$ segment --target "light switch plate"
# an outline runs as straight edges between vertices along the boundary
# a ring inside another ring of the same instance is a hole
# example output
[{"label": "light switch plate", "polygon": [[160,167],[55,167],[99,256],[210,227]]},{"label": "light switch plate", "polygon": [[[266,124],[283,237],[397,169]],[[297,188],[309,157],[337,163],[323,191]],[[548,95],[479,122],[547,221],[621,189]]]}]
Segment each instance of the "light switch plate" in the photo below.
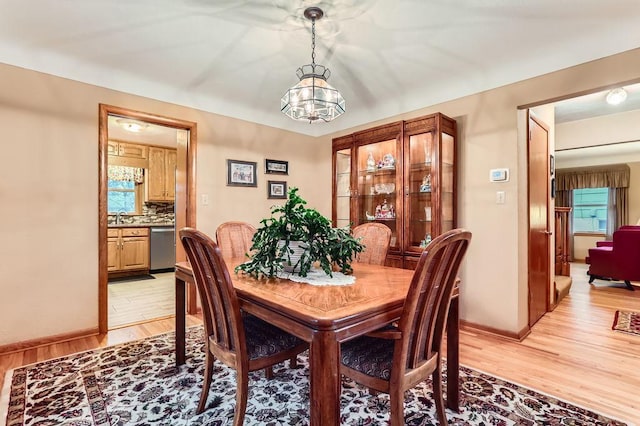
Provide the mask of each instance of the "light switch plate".
[{"label": "light switch plate", "polygon": [[506,196],[505,191],[497,191],[496,194],[496,204],[504,204],[505,202]]}]

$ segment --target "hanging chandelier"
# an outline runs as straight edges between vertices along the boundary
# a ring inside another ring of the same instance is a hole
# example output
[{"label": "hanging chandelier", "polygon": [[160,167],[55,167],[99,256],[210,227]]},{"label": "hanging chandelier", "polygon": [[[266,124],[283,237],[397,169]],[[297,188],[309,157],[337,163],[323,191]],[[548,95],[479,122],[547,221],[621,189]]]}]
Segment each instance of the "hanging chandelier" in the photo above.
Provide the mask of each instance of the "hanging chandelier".
[{"label": "hanging chandelier", "polygon": [[327,81],[331,74],[329,69],[315,63],[315,22],[323,17],[323,11],[317,7],[309,7],[304,12],[304,16],[312,21],[312,62],[297,69],[296,74],[300,81],[288,90],[281,99],[281,111],[294,120],[307,121],[311,123],[322,121],[328,122],[345,113],[345,100],[338,90],[329,85]]}]

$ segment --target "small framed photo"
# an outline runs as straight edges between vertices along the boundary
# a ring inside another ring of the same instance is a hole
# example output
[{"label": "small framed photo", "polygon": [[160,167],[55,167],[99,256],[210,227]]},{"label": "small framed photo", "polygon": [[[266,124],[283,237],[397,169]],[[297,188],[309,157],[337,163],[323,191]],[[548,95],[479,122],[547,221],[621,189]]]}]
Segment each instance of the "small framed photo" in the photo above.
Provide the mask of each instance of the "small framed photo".
[{"label": "small framed photo", "polygon": [[552,179],[551,177],[551,198],[555,198],[556,196],[556,181],[554,176]]},{"label": "small framed photo", "polygon": [[555,174],[555,160],[554,155],[550,155],[550,176],[552,176],[552,178]]},{"label": "small framed photo", "polygon": [[281,174],[288,175],[288,161],[283,161],[267,159],[265,161],[265,174]]},{"label": "small framed photo", "polygon": [[257,187],[257,179],[256,174],[257,166],[257,162],[250,162],[234,160],[227,160],[228,175],[227,178],[227,186],[240,186]]},{"label": "small framed photo", "polygon": [[268,181],[267,189],[268,191],[268,199],[287,199],[287,181]]}]

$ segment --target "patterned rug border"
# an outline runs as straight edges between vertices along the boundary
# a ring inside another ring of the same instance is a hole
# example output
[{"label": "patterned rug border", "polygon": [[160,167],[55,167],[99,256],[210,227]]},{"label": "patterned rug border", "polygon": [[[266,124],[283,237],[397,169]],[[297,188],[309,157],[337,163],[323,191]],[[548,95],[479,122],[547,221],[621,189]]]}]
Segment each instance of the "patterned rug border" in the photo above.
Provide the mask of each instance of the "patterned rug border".
[{"label": "patterned rug border", "polygon": [[[640,317],[640,312],[634,311],[620,310],[616,310],[612,327],[612,330],[624,333],[633,335],[640,336],[640,330],[635,330],[630,328],[631,316],[635,316]],[[628,328],[620,328],[621,324]]]},{"label": "patterned rug border", "polygon": [[[4,381],[0,395],[0,426],[6,426],[10,397],[10,393],[12,385],[14,372],[18,369],[32,366],[46,362],[56,362],[77,357],[78,355],[105,350],[110,350],[141,342],[150,339],[157,339],[165,337],[171,338],[175,335],[175,331],[169,331],[133,340],[73,353],[53,358],[19,366],[6,371]],[[636,426],[636,423],[625,420],[619,418],[568,400],[540,390],[539,389],[474,367],[470,367],[464,364],[460,364],[461,369],[473,371],[481,375],[497,379],[504,382],[509,383],[521,388],[544,396],[555,401],[555,403],[560,405],[564,404],[571,406],[606,417],[612,420],[631,426]],[[201,328],[202,325],[187,326],[187,330]],[[640,313],[631,311],[622,311],[639,315]],[[615,325],[618,319],[618,311],[616,311]],[[626,333],[635,334],[631,332]]]},{"label": "patterned rug border", "polygon": [[8,407],[10,396],[11,380],[13,373],[14,369],[9,369],[5,374],[3,385],[0,391],[0,426],[5,426],[8,413]]},{"label": "patterned rug border", "polygon": [[[13,374],[16,369],[28,367],[44,362],[51,362],[58,361],[77,356],[82,354],[107,349],[113,349],[130,344],[134,344],[150,338],[159,338],[166,335],[175,335],[175,331],[170,331],[148,336],[142,338],[105,346],[95,348],[77,352],[27,364],[21,365],[6,371],[2,388],[0,391],[0,426],[6,426],[6,421],[8,413],[8,408],[10,397],[10,392]],[[198,325],[187,326],[187,330],[195,328],[202,327],[202,325]]]}]

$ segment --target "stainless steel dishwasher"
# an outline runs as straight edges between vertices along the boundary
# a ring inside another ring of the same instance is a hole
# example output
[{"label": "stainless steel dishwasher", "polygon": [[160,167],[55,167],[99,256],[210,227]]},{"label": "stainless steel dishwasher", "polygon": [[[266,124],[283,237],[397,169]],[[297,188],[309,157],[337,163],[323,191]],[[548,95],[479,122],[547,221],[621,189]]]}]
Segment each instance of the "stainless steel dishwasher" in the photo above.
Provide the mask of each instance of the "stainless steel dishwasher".
[{"label": "stainless steel dishwasher", "polygon": [[150,227],[150,271],[154,272],[174,270],[175,260],[175,231],[174,227]]}]

